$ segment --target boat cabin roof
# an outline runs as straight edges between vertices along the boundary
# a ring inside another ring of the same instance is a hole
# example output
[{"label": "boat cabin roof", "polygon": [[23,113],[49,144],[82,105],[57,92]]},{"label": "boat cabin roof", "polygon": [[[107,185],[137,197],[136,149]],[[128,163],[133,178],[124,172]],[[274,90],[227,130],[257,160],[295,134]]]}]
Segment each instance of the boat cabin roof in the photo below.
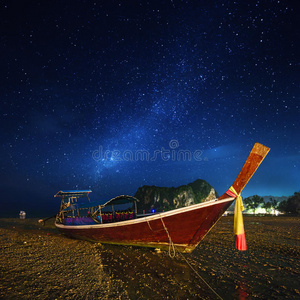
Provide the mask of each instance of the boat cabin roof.
[{"label": "boat cabin roof", "polygon": [[140,201],[136,198],[132,196],[126,195],[121,195],[111,199],[102,205],[101,206],[102,208],[107,206],[110,205],[119,205],[131,203],[138,202]]},{"label": "boat cabin roof", "polygon": [[59,197],[63,198],[74,197],[78,198],[83,197],[88,197],[88,194],[93,191],[89,190],[66,190],[62,191],[62,190],[53,196],[55,197]]},{"label": "boat cabin roof", "polygon": [[126,195],[121,195],[111,199],[105,203],[100,205],[99,201],[94,202],[90,202],[88,195],[88,194],[93,191],[89,190],[66,190],[62,191],[62,190],[57,193],[54,197],[61,197],[62,199],[67,198],[80,198],[87,197],[89,201],[88,203],[73,203],[67,207],[62,210],[63,211],[69,211],[77,209],[87,209],[93,207],[106,208],[104,207],[117,205],[132,204],[139,201],[138,199],[132,196]]}]

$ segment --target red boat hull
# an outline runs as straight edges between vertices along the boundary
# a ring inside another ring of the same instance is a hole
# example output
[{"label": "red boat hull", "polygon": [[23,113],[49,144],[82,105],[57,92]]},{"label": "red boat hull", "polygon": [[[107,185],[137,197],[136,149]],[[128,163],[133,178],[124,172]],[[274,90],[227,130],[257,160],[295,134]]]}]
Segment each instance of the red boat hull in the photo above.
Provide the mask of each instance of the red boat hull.
[{"label": "red boat hull", "polygon": [[56,223],[56,226],[65,234],[72,237],[96,241],[103,243],[142,246],[159,248],[163,249],[167,249],[172,241],[178,250],[182,252],[191,252],[199,243],[209,231],[216,223],[222,215],[233,202],[235,198],[228,198],[221,200],[215,200],[186,207],[177,209],[170,211],[136,219],[106,224],[86,225],[65,225]]}]

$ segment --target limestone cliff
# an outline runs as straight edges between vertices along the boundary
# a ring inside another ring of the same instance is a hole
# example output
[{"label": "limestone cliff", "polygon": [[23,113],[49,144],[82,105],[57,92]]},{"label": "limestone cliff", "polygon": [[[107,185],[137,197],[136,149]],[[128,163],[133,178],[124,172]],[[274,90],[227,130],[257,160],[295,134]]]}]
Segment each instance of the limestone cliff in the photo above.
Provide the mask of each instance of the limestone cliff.
[{"label": "limestone cliff", "polygon": [[156,211],[166,211],[199,203],[211,200],[219,197],[213,187],[204,180],[198,179],[192,183],[174,188],[151,186],[143,186],[138,189],[135,195],[140,201],[138,205],[138,212],[141,213],[144,211],[149,212],[153,209]]}]

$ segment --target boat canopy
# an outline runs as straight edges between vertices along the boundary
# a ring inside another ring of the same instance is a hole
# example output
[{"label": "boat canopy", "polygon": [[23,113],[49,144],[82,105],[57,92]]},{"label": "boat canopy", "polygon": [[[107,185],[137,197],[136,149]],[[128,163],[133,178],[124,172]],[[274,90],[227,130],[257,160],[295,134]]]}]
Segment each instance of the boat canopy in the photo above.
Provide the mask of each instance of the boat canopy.
[{"label": "boat canopy", "polygon": [[101,206],[103,208],[109,205],[119,205],[131,203],[138,202],[140,201],[136,198],[132,196],[125,195],[121,195],[111,199]]},{"label": "boat canopy", "polygon": [[88,197],[88,194],[93,191],[89,190],[66,190],[62,191],[62,190],[55,195],[53,196],[56,197],[67,198],[72,197],[79,198],[84,197]]},{"label": "boat canopy", "polygon": [[[67,207],[66,207],[62,210],[67,211],[77,209],[87,209],[93,207],[98,207],[102,209],[103,208],[108,206],[121,205],[139,202],[140,201],[136,198],[132,196],[126,195],[121,195],[111,199],[105,203],[100,205],[99,201],[90,202],[86,203],[73,203]],[[60,191],[53,197],[70,198],[78,198],[85,197],[89,198],[88,195],[91,190],[84,190],[76,191],[78,190],[75,190],[71,191]]]}]

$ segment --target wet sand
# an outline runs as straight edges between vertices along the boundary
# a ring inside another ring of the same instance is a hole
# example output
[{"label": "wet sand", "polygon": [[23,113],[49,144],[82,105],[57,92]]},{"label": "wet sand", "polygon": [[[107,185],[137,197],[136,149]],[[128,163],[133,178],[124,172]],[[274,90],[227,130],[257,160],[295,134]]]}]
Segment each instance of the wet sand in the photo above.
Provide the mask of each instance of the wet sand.
[{"label": "wet sand", "polygon": [[209,289],[202,279],[206,281],[222,299],[300,299],[300,218],[288,217],[244,217],[248,252],[235,251],[233,244],[234,238],[232,233],[233,217],[223,217],[191,254],[176,254],[175,258],[170,258],[168,252],[157,253],[153,250],[124,246],[102,245],[68,238],[60,234],[49,219],[45,227],[38,224],[36,219],[0,219],[0,299],[218,299],[217,295]]}]

